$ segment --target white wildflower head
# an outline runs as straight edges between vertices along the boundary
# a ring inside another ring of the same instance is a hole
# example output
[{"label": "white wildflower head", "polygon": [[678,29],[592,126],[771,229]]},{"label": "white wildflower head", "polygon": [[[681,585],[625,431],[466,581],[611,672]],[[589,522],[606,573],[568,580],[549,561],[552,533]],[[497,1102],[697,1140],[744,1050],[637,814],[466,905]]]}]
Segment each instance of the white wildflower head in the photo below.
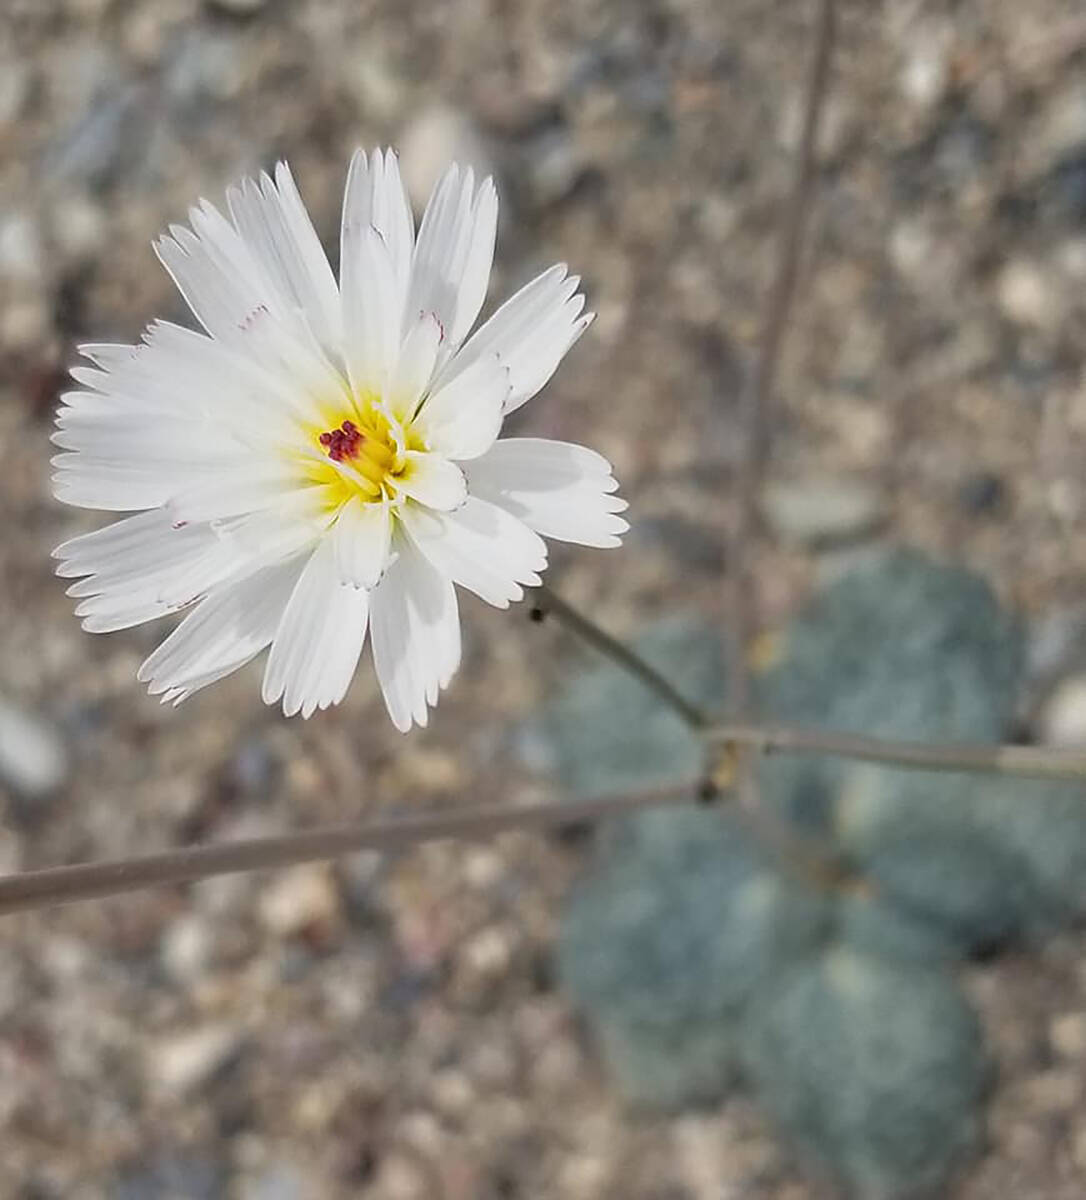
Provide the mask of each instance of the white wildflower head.
[{"label": "white wildflower head", "polygon": [[206,334],[159,321],[137,345],[87,345],[80,350],[91,364],[71,371],[82,390],[66,394],[57,419],[56,496],[67,504],[135,514],[61,545],[55,553],[88,631],[117,630],[187,608],[191,610],[138,671],[153,693],[175,703],[240,667],[269,646],[262,697],[304,717],[342,700],[369,632],[377,676],[392,720],[402,731],[421,723],[458,667],[461,650],[455,583],[502,608],[521,597],[546,565],[544,536],[599,547],[616,545],[626,526],[608,462],[581,446],[534,438],[498,439],[504,417],[537,393],[590,321],[576,278],[557,265],[527,284],[467,339],[484,301],[494,251],[497,199],[493,184],[453,165],[437,186],[416,233],[394,154],[377,151],[351,161],[343,209],[338,286],[287,166],[228,191],[228,218],[206,201],[190,212],[191,229],[174,225],[155,248]]}]

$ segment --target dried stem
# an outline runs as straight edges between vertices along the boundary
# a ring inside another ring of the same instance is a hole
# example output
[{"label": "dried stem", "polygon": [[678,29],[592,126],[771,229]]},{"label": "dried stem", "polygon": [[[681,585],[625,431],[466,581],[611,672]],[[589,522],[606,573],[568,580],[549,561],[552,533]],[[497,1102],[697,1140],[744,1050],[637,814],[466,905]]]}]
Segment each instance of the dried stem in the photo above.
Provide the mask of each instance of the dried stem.
[{"label": "dried stem", "polygon": [[551,615],[589,644],[629,673],[652,692],[693,730],[698,730],[705,724],[706,714],[697,706],[685,698],[670,681],[633,651],[621,643],[544,585],[536,589],[533,612],[542,616]]},{"label": "dried stem", "polygon": [[459,808],[453,811],[325,827],[285,835],[194,846],[138,858],[49,868],[0,877],[0,915],[166,885],[185,883],[220,875],[280,867],[336,857],[363,850],[390,851],[403,849],[425,841],[444,839],[487,839],[510,829],[535,828],[595,820],[648,807],[688,803],[695,794],[695,782],[575,802],[565,800],[520,806],[496,805]]},{"label": "dried stem", "polygon": [[[317,829],[274,837],[187,848],[134,859],[51,868],[0,877],[0,915],[163,885],[184,883],[223,874],[280,867],[365,850],[389,851],[406,848],[424,841],[448,838],[485,839],[507,830],[584,822],[650,807],[690,803],[697,796],[699,781],[688,781],[677,786],[586,800],[567,800],[524,806],[496,805]],[[944,745],[904,742],[783,725],[723,724],[708,725],[701,734],[710,753],[722,759],[740,745],[762,753],[786,752],[824,754],[913,769],[984,773],[1040,779],[1086,781],[1086,751],[1063,751],[1021,746]]]},{"label": "dried stem", "polygon": [[748,374],[741,398],[739,432],[743,449],[737,487],[737,505],[728,543],[728,612],[733,650],[733,668],[729,681],[729,713],[739,715],[749,708],[750,681],[746,659],[753,626],[750,602],[754,592],[750,546],[756,530],[759,496],[769,449],[773,389],[794,293],[814,178],[818,130],[829,78],[835,29],[835,0],[821,0],[815,48],[806,90],[803,127],[798,152],[793,187],[782,229],[775,280],[767,302],[756,360]]},{"label": "dried stem", "polygon": [[781,724],[734,723],[724,721],[709,726],[704,732],[707,743],[722,755],[738,747],[745,747],[760,753],[805,753],[846,758],[908,769],[989,774],[1054,781],[1086,781],[1086,751],[1011,745],[972,744],[936,744],[894,740]]}]

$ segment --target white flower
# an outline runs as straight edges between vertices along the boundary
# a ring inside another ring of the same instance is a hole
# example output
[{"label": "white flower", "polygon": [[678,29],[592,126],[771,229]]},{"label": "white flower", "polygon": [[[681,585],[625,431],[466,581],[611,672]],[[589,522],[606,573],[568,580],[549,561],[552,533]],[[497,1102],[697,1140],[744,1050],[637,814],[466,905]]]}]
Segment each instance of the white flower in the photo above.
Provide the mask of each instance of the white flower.
[{"label": "white flower", "polygon": [[175,703],[239,668],[270,645],[262,697],[304,717],[343,699],[369,630],[379,684],[396,728],[421,724],[460,663],[460,630],[454,582],[501,608],[541,581],[547,537],[599,547],[616,545],[626,526],[608,462],[585,447],[531,437],[497,440],[504,417],[539,392],[592,317],[565,266],[554,266],[521,289],[465,342],[484,301],[494,250],[497,198],[489,178],[476,188],[472,171],[451,166],[431,197],[417,235],[394,155],[377,151],[351,161],[343,207],[340,280],[337,284],[286,164],[228,191],[228,219],[206,201],[190,212],[191,229],[174,225],[155,250],[208,335],[159,321],[134,345],[87,345],[80,352],[95,365],[71,370],[83,390],[66,394],[57,419],[55,495],[67,504],[134,514],[55,550],[86,630],[111,632],[194,606],[138,671],[153,693]]}]

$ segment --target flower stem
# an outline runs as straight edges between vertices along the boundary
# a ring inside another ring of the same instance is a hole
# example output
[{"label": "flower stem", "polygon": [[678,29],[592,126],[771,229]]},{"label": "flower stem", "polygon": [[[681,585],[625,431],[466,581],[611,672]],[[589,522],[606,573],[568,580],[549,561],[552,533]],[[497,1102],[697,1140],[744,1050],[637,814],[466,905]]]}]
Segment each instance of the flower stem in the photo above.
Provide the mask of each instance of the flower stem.
[{"label": "flower stem", "polygon": [[[392,851],[407,848],[423,841],[450,838],[489,838],[503,831],[584,822],[650,807],[685,804],[697,799],[698,781],[692,780],[674,786],[592,799],[549,802],[525,806],[497,805],[463,808],[449,812],[326,827],[280,836],[191,847],[138,858],[43,869],[0,877],[0,915],[164,885],[185,883],[218,875],[277,867],[330,858],[362,850]],[[1052,780],[1086,781],[1086,752],[1003,745],[939,745],[888,740],[784,725],[733,724],[727,722],[708,726],[700,732],[711,752],[723,760],[739,745],[764,753],[783,752],[824,754],[913,769],[972,772]]]},{"label": "flower stem", "polygon": [[387,852],[438,839],[485,839],[510,829],[537,828],[595,820],[648,807],[687,803],[693,798],[695,782],[580,801],[554,801],[521,806],[502,804],[459,808],[451,812],[431,813],[319,828],[276,836],[192,846],[142,857],[41,869],[0,877],[0,915],[128,892],[155,886],[185,883],[225,874],[281,867],[367,850]]},{"label": "flower stem", "polygon": [[687,699],[659,672],[633,651],[613,637],[544,585],[535,589],[533,614],[552,616],[589,644],[629,673],[651,691],[692,729],[698,731],[705,725],[706,715],[699,707]]},{"label": "flower stem", "polygon": [[1043,780],[1086,781],[1086,751],[1011,745],[973,744],[937,744],[893,740],[796,726],[723,721],[708,725],[703,732],[706,742],[720,755],[726,755],[737,747],[746,747],[761,753],[806,753],[839,757],[910,769],[1004,775]]}]

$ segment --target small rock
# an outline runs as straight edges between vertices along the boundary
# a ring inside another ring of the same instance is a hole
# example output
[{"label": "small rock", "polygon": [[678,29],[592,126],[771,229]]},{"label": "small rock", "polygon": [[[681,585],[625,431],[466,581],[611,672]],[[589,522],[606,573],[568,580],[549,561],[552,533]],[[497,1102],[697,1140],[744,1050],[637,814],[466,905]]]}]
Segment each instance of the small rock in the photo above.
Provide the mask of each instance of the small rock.
[{"label": "small rock", "polygon": [[393,72],[385,54],[367,46],[355,52],[349,52],[343,56],[343,83],[358,105],[359,110],[371,118],[389,119],[401,112],[404,104],[404,84],[402,79]]},{"label": "small rock", "polygon": [[500,926],[490,926],[477,933],[464,947],[465,962],[472,973],[477,976],[491,978],[502,975],[507,971],[513,956],[513,939],[509,932]]},{"label": "small rock", "polygon": [[1055,289],[1049,285],[1044,274],[1037,265],[1022,259],[1016,259],[1008,263],[1001,272],[997,284],[998,301],[1005,316],[1016,324],[1043,330],[1052,328],[1059,320],[1059,304]]},{"label": "small rock", "polygon": [[9,60],[0,63],[0,126],[6,125],[18,119],[21,114],[32,85],[31,63]]},{"label": "small rock", "polygon": [[52,210],[52,231],[58,247],[71,258],[82,258],[100,250],[105,236],[105,223],[103,210],[85,195],[74,192],[57,201]]},{"label": "small rock", "polygon": [[1072,72],[1068,77],[1073,81],[1067,86],[1056,86],[1050,94],[1051,98],[1039,115],[1037,126],[1029,142],[1028,158],[1041,170],[1051,167],[1067,156],[1080,152],[1086,137],[1086,84]]},{"label": "small rock", "polygon": [[1039,617],[1029,630],[1028,663],[1030,676],[1034,679],[1056,676],[1067,668],[1069,662],[1086,663],[1086,607],[1065,607],[1056,609]]},{"label": "small rock", "polygon": [[241,1191],[241,1200],[301,1200],[313,1194],[312,1182],[293,1164],[281,1162],[272,1162],[254,1179],[245,1183]]},{"label": "small rock", "polygon": [[563,125],[555,125],[547,129],[532,141],[526,152],[527,178],[535,201],[541,205],[558,203],[570,194],[584,173],[585,162],[568,129]]},{"label": "small rock", "polygon": [[176,1099],[187,1095],[206,1084],[230,1063],[240,1050],[242,1039],[241,1029],[230,1023],[214,1023],[170,1036],[153,1045],[149,1051],[146,1072],[150,1086],[162,1096]]},{"label": "small rock", "polygon": [[1077,1107],[1080,1089],[1076,1071],[1057,1067],[1039,1074],[1028,1080],[1025,1086],[1026,1097],[1030,1108],[1037,1113],[1054,1114],[1068,1113]]},{"label": "small rock", "polygon": [[914,107],[928,111],[939,103],[946,91],[950,78],[950,54],[952,47],[952,30],[947,24],[923,23],[915,31],[908,46],[900,77],[900,86],[903,97]]},{"label": "small rock", "polygon": [[965,477],[958,488],[958,502],[965,511],[974,515],[990,514],[1001,509],[1006,498],[1006,486],[1001,476],[989,471],[980,471]]},{"label": "small rock", "polygon": [[774,483],[765,488],[762,504],[764,515],[776,534],[784,540],[810,546],[835,545],[860,539],[877,531],[889,518],[889,510],[883,491],[873,484],[856,479],[826,477]]},{"label": "small rock", "polygon": [[23,351],[39,346],[48,337],[51,327],[51,315],[48,307],[40,297],[27,296],[0,308],[0,345],[11,351]]},{"label": "small rock", "polygon": [[1086,675],[1075,675],[1065,679],[1058,685],[1045,704],[1038,719],[1040,741],[1045,744],[1059,746],[1073,746],[1086,744]]},{"label": "small rock", "polygon": [[494,173],[492,158],[477,128],[466,115],[449,107],[441,106],[424,110],[408,125],[401,138],[401,169],[411,200],[419,210],[423,208],[434,186],[452,162],[473,167],[478,180]]},{"label": "small rock", "polygon": [[34,798],[47,795],[59,789],[67,779],[69,766],[65,747],[54,728],[41,719],[0,698],[0,781],[25,797]]},{"label": "small rock", "polygon": [[394,1152],[383,1159],[372,1193],[384,1197],[388,1200],[422,1200],[430,1195],[430,1188],[420,1168],[409,1158],[402,1154]]},{"label": "small rock", "polygon": [[325,864],[305,864],[286,871],[265,890],[259,899],[259,914],[261,922],[270,933],[283,938],[294,936],[312,928],[332,924],[340,912],[339,895],[329,867]]},{"label": "small rock", "polygon": [[212,940],[208,923],[201,916],[194,914],[182,918],[172,923],[163,936],[160,948],[160,955],[164,969],[176,982],[189,983],[204,972],[210,957]]},{"label": "small rock", "polygon": [[1071,1012],[1058,1015],[1051,1020],[1049,1038],[1055,1052],[1063,1058],[1076,1059],[1086,1056],[1086,1012]]},{"label": "small rock", "polygon": [[36,281],[41,277],[43,270],[41,242],[37,225],[30,213],[13,212],[0,219],[0,277],[11,282],[24,284]]}]

